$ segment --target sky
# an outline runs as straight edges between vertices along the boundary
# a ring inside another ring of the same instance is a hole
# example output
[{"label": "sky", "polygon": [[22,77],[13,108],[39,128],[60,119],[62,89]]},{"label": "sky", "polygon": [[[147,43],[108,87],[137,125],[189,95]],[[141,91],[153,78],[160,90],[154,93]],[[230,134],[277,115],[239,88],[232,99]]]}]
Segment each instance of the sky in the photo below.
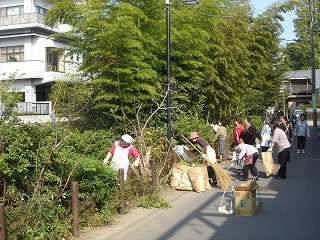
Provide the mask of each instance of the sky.
[{"label": "sky", "polygon": [[[289,13],[282,14],[285,19],[282,23],[284,30],[283,34],[281,36],[284,40],[283,39],[282,44],[284,44],[288,43],[288,40],[294,40],[295,38],[294,27],[293,23],[293,19],[297,17],[296,16],[294,12],[287,12]],[[263,12],[267,7],[276,2],[278,2],[278,0],[251,0],[251,4],[252,4],[255,10],[255,14],[258,14]]]}]

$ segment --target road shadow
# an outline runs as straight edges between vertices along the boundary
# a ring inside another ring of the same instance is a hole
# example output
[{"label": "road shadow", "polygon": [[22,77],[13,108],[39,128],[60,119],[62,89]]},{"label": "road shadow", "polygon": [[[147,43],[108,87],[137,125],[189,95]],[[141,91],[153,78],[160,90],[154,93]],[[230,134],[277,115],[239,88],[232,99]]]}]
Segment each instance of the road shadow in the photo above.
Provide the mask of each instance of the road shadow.
[{"label": "road shadow", "polygon": [[[184,218],[160,236],[156,238],[157,240],[178,239],[212,239],[217,240],[221,239],[226,240],[232,239],[241,240],[252,240],[257,239],[268,240],[272,239],[279,240],[300,240],[304,239],[313,240],[320,240],[320,210],[319,206],[320,194],[319,181],[320,183],[320,169],[319,142],[318,135],[314,133],[312,138],[308,140],[306,147],[307,154],[301,156],[291,151],[291,161],[287,167],[287,180],[281,180],[271,177],[270,182],[265,186],[261,186],[260,193],[261,200],[264,206],[264,211],[256,216],[250,217],[245,217],[233,215],[225,215],[218,212],[214,203],[221,198],[222,193],[218,193],[210,198]],[[234,198],[230,192],[226,196],[226,202],[228,203]],[[273,153],[275,165],[277,165],[277,154]],[[265,172],[260,171],[260,177],[265,176]],[[262,169],[260,164],[259,169]]]}]

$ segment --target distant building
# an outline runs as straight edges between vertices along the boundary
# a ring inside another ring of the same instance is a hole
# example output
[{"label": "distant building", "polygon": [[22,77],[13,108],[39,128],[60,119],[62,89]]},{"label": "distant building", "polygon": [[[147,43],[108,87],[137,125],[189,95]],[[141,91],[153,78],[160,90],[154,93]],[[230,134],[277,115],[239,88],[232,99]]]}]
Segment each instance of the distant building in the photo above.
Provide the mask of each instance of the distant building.
[{"label": "distant building", "polygon": [[[287,96],[287,100],[289,108],[291,113],[295,110],[300,108],[301,104],[310,103],[312,100],[312,93],[311,70],[295,70],[286,72],[283,83],[283,87]],[[320,69],[316,69],[316,91],[317,95],[319,94],[320,80]]]},{"label": "distant building", "polygon": [[75,68],[70,64],[66,58],[66,49],[68,49],[68,41],[65,39],[58,39],[50,37],[51,34],[64,32],[70,27],[62,25],[51,28],[45,24],[44,18],[51,6],[47,0],[0,0],[0,76],[1,80],[7,80],[12,73],[17,73],[17,79],[12,87],[17,89],[21,92],[24,104],[19,105],[19,110],[28,112],[28,106],[34,109],[41,109],[42,113],[37,110],[31,110],[40,114],[44,114],[44,108],[46,114],[50,115],[48,103],[40,105],[35,103],[41,101],[48,101],[48,96],[50,88],[55,81],[64,77],[65,74],[74,72]]}]

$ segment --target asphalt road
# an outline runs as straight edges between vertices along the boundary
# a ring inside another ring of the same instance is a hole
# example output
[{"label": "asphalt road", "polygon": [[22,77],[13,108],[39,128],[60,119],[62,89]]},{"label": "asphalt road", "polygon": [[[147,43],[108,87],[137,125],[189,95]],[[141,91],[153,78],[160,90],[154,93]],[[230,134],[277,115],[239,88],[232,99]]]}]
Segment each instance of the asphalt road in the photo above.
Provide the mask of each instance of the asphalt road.
[{"label": "asphalt road", "polygon": [[[316,132],[312,132],[311,138],[307,140],[306,154],[297,154],[294,147],[291,152],[291,161],[287,167],[287,180],[280,180],[273,177],[266,179],[262,163],[258,161],[258,169],[260,173],[261,199],[264,206],[264,211],[258,215],[251,217],[245,217],[233,215],[226,215],[217,211],[223,192],[216,187],[203,193],[174,191],[170,190],[164,193],[164,198],[172,204],[173,208],[166,210],[148,210],[138,208],[119,218],[115,225],[98,229],[85,233],[81,233],[81,239],[100,240],[110,239],[115,240],[203,240],[207,239],[222,240],[306,240],[320,240],[320,141]],[[228,193],[226,202],[230,202],[232,194]],[[239,181],[235,180],[233,185],[240,185]],[[277,163],[276,169],[280,168]]]}]

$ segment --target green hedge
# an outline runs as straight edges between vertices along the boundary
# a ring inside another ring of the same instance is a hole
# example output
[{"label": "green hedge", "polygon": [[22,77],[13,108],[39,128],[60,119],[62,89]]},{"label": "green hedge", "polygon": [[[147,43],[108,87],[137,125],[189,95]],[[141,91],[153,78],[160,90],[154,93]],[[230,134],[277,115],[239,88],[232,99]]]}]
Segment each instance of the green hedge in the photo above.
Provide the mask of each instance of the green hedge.
[{"label": "green hedge", "polygon": [[114,134],[107,130],[81,132],[63,127],[57,127],[49,125],[17,125],[13,126],[1,126],[0,131],[3,138],[4,150],[0,157],[0,166],[2,177],[6,178],[8,186],[6,197],[8,239],[61,239],[69,236],[71,231],[71,181],[79,181],[79,190],[81,221],[82,226],[99,225],[109,222],[117,204],[117,175],[102,161],[114,139]]}]

